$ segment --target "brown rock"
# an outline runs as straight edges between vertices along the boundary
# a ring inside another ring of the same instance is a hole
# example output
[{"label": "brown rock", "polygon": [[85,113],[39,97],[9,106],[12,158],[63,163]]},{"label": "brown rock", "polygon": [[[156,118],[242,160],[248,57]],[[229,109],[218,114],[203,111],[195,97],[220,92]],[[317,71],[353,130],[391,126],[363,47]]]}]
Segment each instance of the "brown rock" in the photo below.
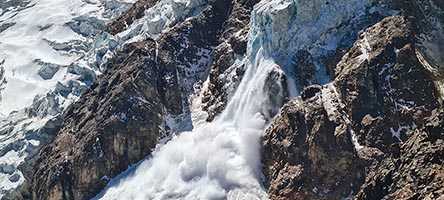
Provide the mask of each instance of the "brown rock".
[{"label": "brown rock", "polygon": [[356,191],[363,182],[365,173],[362,160],[358,156],[351,141],[346,122],[341,120],[331,121],[325,108],[326,101],[331,99],[322,99],[322,91],[309,98],[303,100],[299,97],[292,100],[283,107],[280,114],[275,118],[272,124],[263,137],[262,160],[265,166],[263,170],[267,181],[266,185],[269,189],[269,198],[274,199],[337,199],[348,196],[352,191]]},{"label": "brown rock", "polygon": [[444,131],[443,127],[444,112],[441,110],[425,120],[429,125],[425,128],[417,130],[412,130],[412,136],[400,146],[400,154],[398,158],[384,160],[374,171],[367,176],[366,181],[354,199],[438,199],[442,197],[444,191],[442,187],[444,184]]},{"label": "brown rock", "polygon": [[439,89],[435,86],[433,76],[419,60],[415,46],[415,28],[405,16],[391,16],[360,33],[359,39],[345,55],[336,67],[336,78],[333,83],[323,86],[312,86],[303,91],[300,96],[287,103],[264,134],[263,139],[262,160],[264,164],[263,170],[271,199],[341,199],[357,193],[356,199],[418,199],[439,198],[443,179],[441,177],[443,131],[442,116],[430,111],[439,109]]},{"label": "brown rock", "polygon": [[224,31],[219,39],[219,45],[216,46],[215,51],[215,59],[210,71],[209,77],[210,83],[207,91],[205,91],[205,96],[203,100],[203,105],[202,109],[206,111],[209,115],[207,121],[212,121],[216,115],[224,109],[228,100],[228,94],[236,89],[242,78],[245,66],[236,66],[232,70],[228,70],[233,63],[236,55],[242,55],[246,53],[250,17],[253,6],[259,0],[235,0],[232,10],[224,26]]}]

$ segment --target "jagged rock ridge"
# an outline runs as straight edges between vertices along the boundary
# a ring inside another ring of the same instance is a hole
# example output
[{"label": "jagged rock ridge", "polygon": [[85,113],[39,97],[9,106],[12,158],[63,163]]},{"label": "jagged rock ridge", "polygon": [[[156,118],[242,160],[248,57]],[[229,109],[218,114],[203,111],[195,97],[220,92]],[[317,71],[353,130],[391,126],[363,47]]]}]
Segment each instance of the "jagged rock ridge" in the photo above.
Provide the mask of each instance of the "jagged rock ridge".
[{"label": "jagged rock ridge", "polygon": [[339,199],[344,198],[367,199],[433,199],[442,197],[442,170],[437,163],[443,163],[442,150],[438,147],[443,138],[440,119],[442,103],[440,91],[433,74],[420,60],[418,44],[415,36],[421,33],[407,17],[393,16],[383,20],[360,34],[358,40],[342,59],[336,67],[335,80],[330,85],[309,87],[298,97],[285,105],[263,137],[264,143],[262,152],[264,165],[264,170],[271,199]]}]

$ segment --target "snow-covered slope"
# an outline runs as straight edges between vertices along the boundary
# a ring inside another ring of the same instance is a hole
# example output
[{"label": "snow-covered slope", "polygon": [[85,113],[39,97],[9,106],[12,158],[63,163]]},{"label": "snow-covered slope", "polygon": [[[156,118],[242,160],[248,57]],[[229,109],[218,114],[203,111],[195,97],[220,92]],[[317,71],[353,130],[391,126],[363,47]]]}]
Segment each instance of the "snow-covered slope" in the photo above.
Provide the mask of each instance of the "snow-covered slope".
[{"label": "snow-covered slope", "polygon": [[[291,0],[263,0],[255,6],[252,16],[246,57],[241,61],[246,67],[246,72],[239,86],[229,102],[226,109],[211,123],[201,125],[190,132],[184,132],[167,143],[158,147],[150,158],[111,181],[107,189],[94,199],[250,199],[266,199],[267,195],[260,182],[259,136],[284,102],[284,88],[280,81],[285,73],[291,96],[298,95],[298,83],[291,79],[293,71],[291,59],[301,49],[309,52],[317,59],[335,50],[348,33],[358,32],[355,27],[360,18],[370,7],[371,1],[348,0],[330,1],[319,0],[313,1]],[[322,82],[329,80],[321,69],[322,62],[318,62],[317,81]]]},{"label": "snow-covered slope", "polygon": [[[48,143],[58,129],[62,111],[76,99],[103,71],[102,65],[118,51],[124,44],[150,37],[155,37],[165,29],[169,28],[195,14],[206,1],[188,1],[166,0],[160,1],[152,8],[145,11],[146,16],[136,22],[124,32],[114,36],[102,31],[105,25],[130,7],[137,0],[61,0],[57,1],[47,0],[27,0],[23,1],[8,0],[0,2],[0,179],[0,197],[8,193],[13,189],[22,184],[27,173],[31,172],[34,161],[39,149]],[[158,24],[153,26],[147,24]]]},{"label": "snow-covered slope", "polygon": [[43,94],[54,88],[57,82],[68,79],[67,74],[68,66],[73,63],[90,49],[93,36],[99,33],[105,22],[119,13],[119,9],[105,10],[106,6],[113,6],[122,10],[128,8],[129,4],[124,2],[76,1],[42,1],[29,1],[22,10],[15,11],[10,7],[5,8],[0,19],[2,25],[9,24],[10,26],[0,33],[1,42],[0,47],[0,58],[4,72],[3,77],[6,82],[2,87],[1,96],[0,112],[4,117],[13,111],[21,110],[32,103],[35,96]]},{"label": "snow-covered slope", "polygon": [[[134,0],[111,1],[83,1],[79,0],[71,1],[30,0],[32,1],[5,1],[0,4],[0,26],[4,28],[0,32],[0,77],[1,81],[0,86],[0,164],[1,196],[19,185],[24,181],[22,172],[16,169],[24,163],[26,156],[36,154],[35,147],[39,147],[41,140],[49,139],[48,130],[39,130],[46,125],[50,130],[55,124],[55,120],[62,110],[74,100],[86,86],[92,82],[99,70],[95,65],[90,65],[88,61],[100,62],[101,56],[90,57],[99,53],[101,47],[110,44],[105,42],[98,44],[97,39],[108,37],[99,30],[105,25],[105,23],[130,7]],[[23,167],[25,171],[30,169]]]}]

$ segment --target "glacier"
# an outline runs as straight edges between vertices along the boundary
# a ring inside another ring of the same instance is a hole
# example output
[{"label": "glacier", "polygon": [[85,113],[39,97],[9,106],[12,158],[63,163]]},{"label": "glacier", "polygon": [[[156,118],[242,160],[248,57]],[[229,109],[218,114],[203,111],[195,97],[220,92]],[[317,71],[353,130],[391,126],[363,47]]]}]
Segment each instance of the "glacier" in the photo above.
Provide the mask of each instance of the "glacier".
[{"label": "glacier", "polygon": [[84,1],[60,1],[38,0],[15,1],[11,0],[0,3],[0,23],[3,28],[0,32],[0,81],[0,187],[0,197],[9,193],[24,182],[24,174],[31,172],[29,167],[40,147],[52,137],[48,130],[56,127],[62,110],[76,99],[80,92],[91,83],[99,71],[92,65],[81,66],[87,58],[92,59],[87,55],[97,54],[106,43],[101,44],[95,43],[96,38],[106,37],[106,34],[100,33],[105,23],[116,17],[129,8],[136,0]]},{"label": "glacier", "polygon": [[[324,69],[322,58],[332,53],[351,36],[346,34],[352,33],[356,34],[365,23],[360,23],[361,17],[367,14],[374,2],[367,0],[342,0],[334,1],[318,0],[314,1],[296,0],[262,0],[254,8],[250,22],[250,28],[246,56],[235,64],[246,64],[246,72],[241,82],[229,100],[227,107],[213,122],[201,123],[192,130],[175,135],[167,142],[158,145],[150,157],[134,166],[112,180],[104,190],[92,199],[267,199],[267,194],[261,182],[259,147],[261,134],[287,98],[285,88],[288,88],[289,97],[299,95],[299,85],[293,78],[292,60],[297,51],[302,50],[310,52],[316,60],[316,82],[323,83],[330,81]],[[285,75],[288,87],[284,87],[280,81]]]}]

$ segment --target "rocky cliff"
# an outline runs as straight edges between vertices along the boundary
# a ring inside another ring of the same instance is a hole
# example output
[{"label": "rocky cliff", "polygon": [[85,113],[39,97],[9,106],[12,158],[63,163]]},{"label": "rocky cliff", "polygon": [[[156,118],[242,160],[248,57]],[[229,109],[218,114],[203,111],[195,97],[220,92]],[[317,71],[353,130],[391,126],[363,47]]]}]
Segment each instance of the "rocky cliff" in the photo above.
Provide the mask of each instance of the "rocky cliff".
[{"label": "rocky cliff", "polygon": [[442,101],[439,83],[435,80],[436,75],[424,64],[420,49],[421,44],[417,36],[423,33],[409,17],[399,16],[391,16],[360,33],[357,41],[336,66],[335,79],[332,83],[322,86],[311,86],[305,89],[300,96],[287,103],[264,134],[263,139],[262,159],[265,165],[263,170],[271,199],[341,199],[345,198],[366,199],[431,199],[442,198],[442,170],[440,166],[444,160],[440,144],[443,140],[441,114]]}]

